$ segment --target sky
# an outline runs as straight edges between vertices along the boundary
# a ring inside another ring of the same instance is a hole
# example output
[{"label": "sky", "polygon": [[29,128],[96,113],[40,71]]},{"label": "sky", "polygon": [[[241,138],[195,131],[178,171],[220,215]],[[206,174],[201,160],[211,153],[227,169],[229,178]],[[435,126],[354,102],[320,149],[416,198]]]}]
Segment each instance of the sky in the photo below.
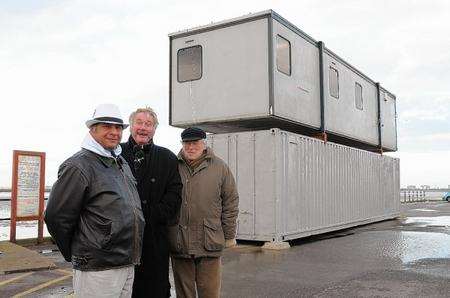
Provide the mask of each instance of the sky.
[{"label": "sky", "polygon": [[[92,115],[95,106],[102,103],[116,103],[125,117],[137,107],[150,106],[158,112],[160,123],[155,136],[155,143],[167,147],[176,153],[180,150],[179,134],[182,130],[168,126],[169,33],[268,9],[272,9],[317,40],[322,40],[328,48],[397,96],[398,152],[387,154],[400,158],[401,186],[414,185],[429,185],[433,187],[449,187],[450,180],[450,0],[415,0],[358,0],[234,1],[214,1],[66,0],[0,0],[0,118],[5,125],[0,140],[0,186],[11,186],[12,150],[46,151],[46,184],[50,185],[56,180],[57,168],[66,158],[79,150],[81,141],[87,132],[84,122]],[[127,139],[130,134],[126,130],[123,139]]]}]

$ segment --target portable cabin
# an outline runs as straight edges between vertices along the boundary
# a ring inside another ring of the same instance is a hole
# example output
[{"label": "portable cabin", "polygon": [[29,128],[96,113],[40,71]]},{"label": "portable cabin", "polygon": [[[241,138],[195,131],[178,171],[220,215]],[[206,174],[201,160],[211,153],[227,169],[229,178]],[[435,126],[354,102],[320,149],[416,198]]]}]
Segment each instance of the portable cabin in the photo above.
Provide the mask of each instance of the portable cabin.
[{"label": "portable cabin", "polygon": [[183,128],[194,125],[213,133],[226,133],[270,128],[274,127],[310,136],[319,135],[325,136],[331,141],[371,151],[397,151],[396,116],[396,97],[324,46],[324,42],[318,42],[273,11],[269,10],[170,34],[170,125]]}]

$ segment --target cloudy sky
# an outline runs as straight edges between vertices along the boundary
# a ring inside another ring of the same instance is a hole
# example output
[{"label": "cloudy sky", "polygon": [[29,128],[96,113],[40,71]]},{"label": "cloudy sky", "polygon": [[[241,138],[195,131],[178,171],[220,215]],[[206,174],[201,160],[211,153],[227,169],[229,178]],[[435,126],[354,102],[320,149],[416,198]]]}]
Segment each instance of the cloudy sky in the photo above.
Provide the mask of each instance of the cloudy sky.
[{"label": "cloudy sky", "polygon": [[0,118],[5,125],[0,140],[0,186],[11,186],[12,149],[45,151],[47,155],[47,186],[54,182],[58,165],[66,158],[78,150],[86,131],[84,124],[98,104],[108,102],[118,104],[126,116],[136,107],[150,105],[158,112],[161,124],[155,137],[155,142],[178,152],[180,130],[168,126],[168,33],[271,8],[317,40],[321,40],[333,51],[389,90],[397,96],[399,151],[392,155],[401,158],[401,185],[426,185],[448,187],[450,181],[450,1],[440,0],[416,1],[412,0],[340,1],[327,0],[267,1],[230,1],[84,0],[0,0]]}]

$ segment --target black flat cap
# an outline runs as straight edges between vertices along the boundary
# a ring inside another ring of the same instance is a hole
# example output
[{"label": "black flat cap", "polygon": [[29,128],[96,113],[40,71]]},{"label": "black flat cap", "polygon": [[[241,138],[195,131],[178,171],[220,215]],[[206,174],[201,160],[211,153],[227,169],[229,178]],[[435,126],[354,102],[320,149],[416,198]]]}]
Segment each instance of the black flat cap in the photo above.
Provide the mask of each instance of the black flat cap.
[{"label": "black flat cap", "polygon": [[202,129],[195,127],[187,127],[181,134],[181,138],[183,142],[188,141],[194,141],[202,139],[206,139],[206,134]]}]

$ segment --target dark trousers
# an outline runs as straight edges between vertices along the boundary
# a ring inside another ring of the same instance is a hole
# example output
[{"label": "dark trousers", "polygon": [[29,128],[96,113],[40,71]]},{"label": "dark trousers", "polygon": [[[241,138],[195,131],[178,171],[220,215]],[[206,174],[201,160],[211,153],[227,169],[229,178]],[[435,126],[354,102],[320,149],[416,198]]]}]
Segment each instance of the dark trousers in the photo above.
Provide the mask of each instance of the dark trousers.
[{"label": "dark trousers", "polygon": [[[142,252],[141,263],[140,265],[135,266],[135,273],[132,296],[134,298],[145,298],[149,297],[156,298],[165,298],[170,297],[169,266],[169,255],[168,248],[166,244],[167,240],[165,240],[160,237],[148,237],[150,238],[145,238]],[[146,231],[148,233],[148,227]]]},{"label": "dark trousers", "polygon": [[182,258],[171,257],[177,298],[195,298],[197,293],[199,298],[215,298],[220,297],[221,279],[221,258],[219,257]]},{"label": "dark trousers", "polygon": [[164,277],[166,273],[164,271],[160,271],[160,276],[156,276],[155,272],[151,269],[145,268],[141,265],[140,266],[136,266],[133,286],[132,297],[135,298],[147,298],[145,297],[165,298],[170,297],[170,282]]}]

